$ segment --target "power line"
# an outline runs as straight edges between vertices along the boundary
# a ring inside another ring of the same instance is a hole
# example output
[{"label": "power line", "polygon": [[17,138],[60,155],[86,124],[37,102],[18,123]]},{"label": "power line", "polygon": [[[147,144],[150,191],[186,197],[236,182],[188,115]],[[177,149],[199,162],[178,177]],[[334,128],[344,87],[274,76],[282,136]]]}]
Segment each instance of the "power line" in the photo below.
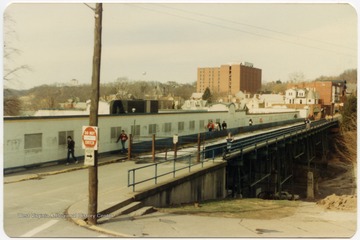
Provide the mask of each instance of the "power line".
[{"label": "power line", "polygon": [[322,43],[334,46],[345,48],[352,50],[356,50],[354,48],[335,43],[307,37],[294,34],[281,31],[279,31],[267,28],[249,24],[235,21],[231,20],[201,13],[194,12],[173,7],[158,4],[157,6],[159,6],[165,8],[172,9],[178,11],[187,13],[195,15],[202,16],[208,18],[215,19],[226,22],[239,25],[243,25],[244,26],[262,30],[279,34],[292,37],[299,38],[306,40]]},{"label": "power line", "polygon": [[[331,49],[327,49],[306,44],[296,42],[279,38],[266,35],[259,33],[252,32],[244,30],[237,28],[227,26],[198,19],[194,18],[167,12],[156,9],[146,7],[138,5],[139,4],[127,4],[130,6],[140,8],[145,10],[159,13],[171,16],[188,20],[201,23],[204,24],[209,25],[228,30],[240,32],[247,34],[264,38],[270,39],[287,43],[313,49],[325,51],[329,51],[337,54],[344,55],[352,57],[357,57],[357,56],[353,54],[349,54]],[[268,29],[267,29],[267,31],[278,32],[276,31]],[[287,33],[277,32],[280,33],[284,34],[288,34]],[[180,10],[178,11],[183,11],[187,12],[184,10]],[[196,14],[200,16],[202,15],[200,14]],[[258,28],[262,28],[263,27],[256,27]],[[212,16],[208,16],[206,17],[210,17]],[[211,18],[215,18],[217,17],[213,17]],[[222,21],[226,21],[228,20],[224,20]],[[312,41],[316,41],[318,40],[314,40]],[[159,6],[159,4],[156,5]],[[292,35],[295,36],[297,35]],[[301,37],[304,38],[306,37]],[[330,44],[332,43],[327,43]]]}]

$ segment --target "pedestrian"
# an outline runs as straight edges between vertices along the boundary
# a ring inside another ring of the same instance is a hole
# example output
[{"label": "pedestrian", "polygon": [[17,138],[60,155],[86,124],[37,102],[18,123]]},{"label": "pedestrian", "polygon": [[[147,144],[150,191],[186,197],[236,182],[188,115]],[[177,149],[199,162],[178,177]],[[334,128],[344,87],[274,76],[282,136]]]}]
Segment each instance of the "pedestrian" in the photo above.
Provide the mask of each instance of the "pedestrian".
[{"label": "pedestrian", "polygon": [[216,129],[217,131],[221,131],[222,130],[222,126],[221,126],[220,122],[216,122]]},{"label": "pedestrian", "polygon": [[227,152],[230,152],[231,150],[232,144],[234,139],[231,135],[231,133],[228,133],[228,135],[226,139],[227,143]]},{"label": "pedestrian", "polygon": [[223,130],[227,129],[227,123],[224,121],[223,120],[222,126]]},{"label": "pedestrian", "polygon": [[213,131],[215,126],[214,125],[213,121],[211,120],[210,120],[207,126],[209,132]]},{"label": "pedestrian", "polygon": [[306,119],[304,120],[306,127],[306,129],[310,129],[311,125],[311,123],[310,119]]},{"label": "pedestrian", "polygon": [[249,126],[252,126],[253,122],[252,119],[249,119]]},{"label": "pedestrian", "polygon": [[124,130],[122,130],[121,133],[118,138],[116,142],[116,143],[120,142],[118,141],[121,140],[122,148],[121,152],[124,153],[126,151],[125,146],[125,144],[128,139],[128,137]]},{"label": "pedestrian", "polygon": [[69,165],[70,163],[70,155],[71,155],[76,165],[78,162],[78,161],[75,156],[74,154],[75,142],[70,135],[69,137],[68,135],[67,140],[67,149],[68,147],[67,161],[66,165]]}]

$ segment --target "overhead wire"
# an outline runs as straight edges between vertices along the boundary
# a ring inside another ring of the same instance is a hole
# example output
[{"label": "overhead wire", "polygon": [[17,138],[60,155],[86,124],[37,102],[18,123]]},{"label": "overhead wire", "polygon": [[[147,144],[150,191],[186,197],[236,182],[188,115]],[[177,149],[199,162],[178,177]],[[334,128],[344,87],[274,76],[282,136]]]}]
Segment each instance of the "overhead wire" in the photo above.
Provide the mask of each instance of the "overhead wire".
[{"label": "overhead wire", "polygon": [[[307,44],[292,41],[275,37],[270,36],[259,33],[248,31],[241,29],[211,22],[186,16],[180,15],[157,9],[147,7],[143,6],[140,6],[140,4],[129,4],[131,3],[127,4],[127,5],[150,11],[167,15],[188,20],[216,27],[233,31],[241,32],[247,34],[264,38],[270,39],[287,43],[300,46],[307,48],[310,48],[323,51],[329,51],[340,55],[344,55],[352,57],[357,57],[357,56],[353,54],[349,54],[344,52],[340,52],[332,49],[328,49]],[[290,35],[292,34],[285,33],[256,26],[256,28],[274,32],[281,33],[285,35]],[[152,6],[154,5],[159,6],[162,4],[151,4]],[[196,14],[200,16],[202,15],[207,16],[203,14]],[[230,21],[228,20],[224,20],[223,18],[223,21]],[[208,14],[207,17],[211,17]],[[242,24],[240,23],[236,22],[238,23],[236,24]],[[330,44],[332,43],[328,43],[326,44]],[[222,18],[217,18],[220,19]],[[251,26],[253,25],[248,25]],[[297,35],[292,35],[295,36]],[[306,37],[301,37],[304,38]]]},{"label": "overhead wire", "polygon": [[159,6],[165,8],[171,9],[182,12],[201,16],[208,18],[215,19],[226,22],[238,25],[242,25],[248,27],[266,31],[275,33],[283,35],[301,39],[317,42],[326,44],[352,50],[356,50],[354,48],[335,43],[318,39],[311,38],[299,35],[281,31],[276,30],[263,27],[246,23],[231,20],[219,17],[191,11],[181,9],[173,7],[166,5],[167,6],[160,4],[156,6]]}]

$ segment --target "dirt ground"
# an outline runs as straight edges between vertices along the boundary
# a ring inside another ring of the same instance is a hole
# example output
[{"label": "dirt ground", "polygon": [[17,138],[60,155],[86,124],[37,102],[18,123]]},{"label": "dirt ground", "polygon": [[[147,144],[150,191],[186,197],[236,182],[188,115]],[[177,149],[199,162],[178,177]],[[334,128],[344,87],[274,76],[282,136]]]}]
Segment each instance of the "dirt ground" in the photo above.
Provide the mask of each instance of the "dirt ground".
[{"label": "dirt ground", "polygon": [[[158,209],[161,212],[165,212],[179,214],[187,214],[207,216],[238,218],[261,219],[277,219],[292,216],[298,211],[301,201],[309,201],[303,198],[299,201],[277,200],[247,199],[228,199],[224,200],[197,204],[199,203],[185,205],[174,207]],[[321,176],[318,181],[316,189],[315,200],[316,204],[324,209],[324,211],[348,211],[355,212],[357,208],[356,173],[356,164],[348,162],[343,162],[333,158],[329,163],[327,169],[322,171]]]},{"label": "dirt ground", "polygon": [[357,207],[357,165],[349,162],[343,162],[338,159],[334,159],[329,162],[325,177],[319,179],[318,190],[318,198],[323,198],[316,202],[318,205],[322,206],[326,209],[331,210],[340,210],[355,211]]}]

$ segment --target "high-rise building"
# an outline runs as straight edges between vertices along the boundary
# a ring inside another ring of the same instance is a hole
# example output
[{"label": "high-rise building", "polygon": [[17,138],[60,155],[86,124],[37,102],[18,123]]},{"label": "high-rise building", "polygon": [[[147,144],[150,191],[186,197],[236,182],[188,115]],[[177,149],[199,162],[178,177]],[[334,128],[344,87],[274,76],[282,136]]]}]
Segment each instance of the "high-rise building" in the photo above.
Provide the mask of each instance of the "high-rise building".
[{"label": "high-rise building", "polygon": [[260,90],[261,86],[261,78],[262,70],[257,68],[253,68],[253,64],[245,62],[245,63],[234,64],[228,65],[222,65],[219,67],[214,67],[198,68],[197,73],[197,92],[204,92],[206,88],[209,88],[212,93],[218,93],[222,94],[233,95],[241,91],[247,93],[255,93]]}]

